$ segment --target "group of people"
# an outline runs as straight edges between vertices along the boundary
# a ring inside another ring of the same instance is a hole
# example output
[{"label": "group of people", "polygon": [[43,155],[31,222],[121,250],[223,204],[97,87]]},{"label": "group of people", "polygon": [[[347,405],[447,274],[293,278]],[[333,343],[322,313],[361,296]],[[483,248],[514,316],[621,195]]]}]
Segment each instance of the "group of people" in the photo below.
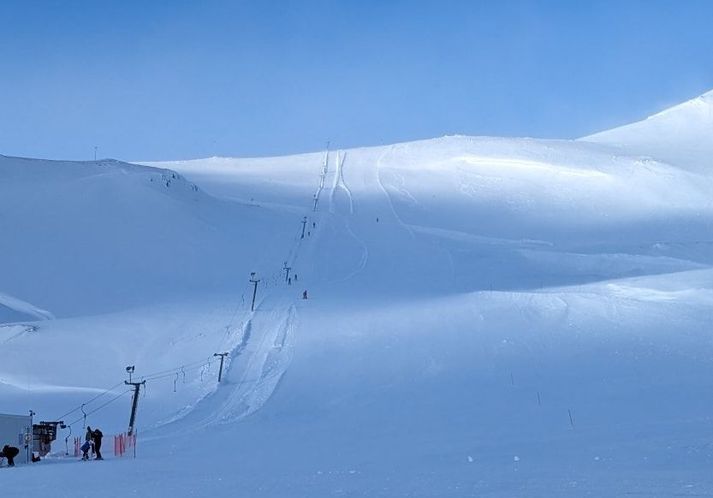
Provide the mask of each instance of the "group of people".
[{"label": "group of people", "polygon": [[[90,450],[95,456],[95,460],[103,460],[101,453],[101,449],[103,434],[100,429],[92,430],[88,425],[85,437],[85,442],[80,448],[83,453],[82,460],[89,460],[89,456]],[[7,464],[10,468],[15,466],[14,459],[20,452],[19,448],[5,444],[0,453],[0,459],[7,459]],[[33,462],[40,459],[35,460],[35,456],[33,453]]]},{"label": "group of people", "polygon": [[101,453],[101,448],[103,433],[98,428],[93,431],[88,425],[85,437],[85,441],[80,448],[83,453],[82,460],[89,460],[89,452],[92,451],[95,456],[95,460],[103,460]]}]

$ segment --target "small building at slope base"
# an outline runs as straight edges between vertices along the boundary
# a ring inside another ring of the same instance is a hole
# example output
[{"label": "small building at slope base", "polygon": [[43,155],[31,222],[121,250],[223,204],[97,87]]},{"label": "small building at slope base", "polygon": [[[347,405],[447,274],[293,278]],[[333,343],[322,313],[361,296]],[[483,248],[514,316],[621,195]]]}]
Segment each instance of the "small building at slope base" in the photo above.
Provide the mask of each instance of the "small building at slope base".
[{"label": "small building at slope base", "polygon": [[22,415],[0,414],[0,449],[6,445],[14,446],[20,449],[20,453],[16,458],[18,463],[23,462],[31,462],[31,442],[33,438],[32,415]]}]

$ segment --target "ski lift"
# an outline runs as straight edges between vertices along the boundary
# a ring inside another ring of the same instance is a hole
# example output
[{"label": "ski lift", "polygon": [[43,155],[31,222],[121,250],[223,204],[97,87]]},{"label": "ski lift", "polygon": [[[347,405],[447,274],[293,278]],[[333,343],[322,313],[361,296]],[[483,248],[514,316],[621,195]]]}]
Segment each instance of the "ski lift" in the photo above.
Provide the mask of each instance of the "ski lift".
[{"label": "ski lift", "polygon": [[68,445],[68,441],[69,439],[72,435],[72,426],[70,425],[61,424],[59,428],[64,429],[68,428],[69,432],[65,438],[66,456],[69,456]]}]

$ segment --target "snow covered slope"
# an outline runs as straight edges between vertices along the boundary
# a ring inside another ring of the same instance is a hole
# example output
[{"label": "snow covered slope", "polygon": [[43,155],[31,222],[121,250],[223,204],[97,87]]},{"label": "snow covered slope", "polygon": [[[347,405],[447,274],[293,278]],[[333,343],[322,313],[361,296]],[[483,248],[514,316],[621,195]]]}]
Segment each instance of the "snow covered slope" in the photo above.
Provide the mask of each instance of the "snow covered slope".
[{"label": "snow covered slope", "polygon": [[39,309],[32,305],[7,295],[0,294],[0,324],[16,321],[27,320],[41,320],[54,318],[52,314],[44,310]]},{"label": "snow covered slope", "polygon": [[628,153],[650,156],[691,170],[709,173],[713,166],[713,90],[691,100],[654,115],[642,121],[599,133],[583,138],[582,140],[619,146]]},{"label": "snow covered slope", "polygon": [[[84,480],[99,483],[100,496],[453,496],[680,496],[713,494],[707,434],[711,410],[711,306],[713,302],[713,175],[674,146],[646,153],[633,141],[616,145],[597,137],[579,141],[454,137],[410,143],[277,158],[246,159],[216,158],[135,166],[112,162],[62,163],[0,158],[2,273],[0,292],[54,313],[59,319],[0,326],[0,392],[9,412],[34,408],[42,419],[63,418],[77,435],[85,421],[109,434],[126,429],[129,397],[123,382],[125,365],[136,365],[135,378],[147,380],[139,407],[140,460],[115,459],[101,464],[71,465],[60,455],[7,474],[7,490],[35,497],[60,489],[75,496],[95,496],[98,490],[75,487]],[[255,311],[251,311],[250,271],[259,279]],[[217,352],[229,353],[219,385]],[[695,122],[681,139],[697,134]]]},{"label": "snow covered slope", "polygon": [[234,260],[256,254],[247,242],[257,225],[273,223],[274,217],[250,206],[221,202],[201,192],[199,188],[174,172],[112,161],[88,162],[84,163],[34,160],[0,156],[0,233],[5,234],[0,241],[0,272],[3,276],[0,290],[48,310],[58,317],[94,314],[155,302],[186,293],[193,295],[195,289],[223,290],[226,283],[236,277]]},{"label": "snow covered slope", "polygon": [[[85,396],[116,384],[128,364],[146,362],[155,371],[207,357],[233,344],[233,323],[239,328],[247,292],[246,278],[250,271],[265,273],[273,259],[281,259],[298,228],[273,211],[261,207],[217,200],[172,171],[111,161],[87,162],[62,162],[0,157],[0,275],[0,323],[22,322],[17,326],[0,329],[2,368],[0,372],[0,393],[23,413],[30,405],[47,419],[58,417],[67,407],[85,400]],[[205,381],[182,391],[153,421],[169,417],[210,390]],[[31,334],[17,334],[23,324],[33,328]],[[41,393],[35,400],[27,399],[28,391]],[[205,378],[215,379],[217,372],[205,373]],[[34,321],[54,317],[58,320]]]}]

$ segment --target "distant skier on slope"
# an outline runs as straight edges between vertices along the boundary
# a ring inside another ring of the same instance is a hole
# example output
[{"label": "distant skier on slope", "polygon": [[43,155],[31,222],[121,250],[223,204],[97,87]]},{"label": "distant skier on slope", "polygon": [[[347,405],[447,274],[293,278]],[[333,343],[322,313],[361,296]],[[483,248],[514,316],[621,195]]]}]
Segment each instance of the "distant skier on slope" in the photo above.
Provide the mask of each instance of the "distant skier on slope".
[{"label": "distant skier on slope", "polygon": [[304,300],[308,299],[307,290],[304,290],[302,295],[302,299],[304,299]]}]

